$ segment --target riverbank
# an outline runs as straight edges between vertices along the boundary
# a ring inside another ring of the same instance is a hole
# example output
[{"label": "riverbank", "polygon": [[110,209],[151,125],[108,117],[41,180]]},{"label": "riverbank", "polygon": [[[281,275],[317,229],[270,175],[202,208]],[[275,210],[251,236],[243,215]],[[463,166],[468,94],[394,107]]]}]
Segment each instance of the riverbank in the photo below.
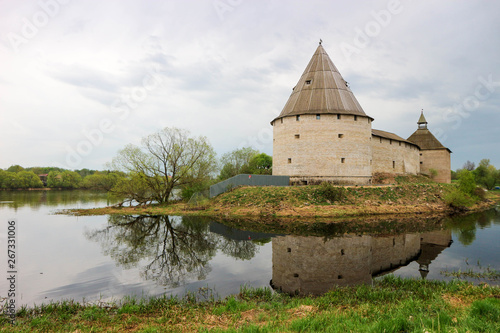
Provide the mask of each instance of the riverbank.
[{"label": "riverbank", "polygon": [[363,332],[422,332],[475,331],[500,332],[500,288],[484,284],[477,286],[461,281],[443,282],[420,280],[400,279],[389,276],[374,282],[374,286],[337,287],[322,296],[314,297],[296,297],[274,292],[268,288],[253,289],[242,287],[240,294],[218,301],[210,290],[202,289],[183,298],[158,297],[147,300],[124,299],[118,304],[101,303],[92,305],[84,305],[71,301],[50,304],[30,309],[24,308],[17,311],[15,326],[11,326],[5,317],[0,317],[0,330],[12,332],[40,332],[53,331],[76,332],[277,332],[344,332],[348,331]]},{"label": "riverbank", "polygon": [[[14,188],[4,189],[0,189],[0,191],[44,191],[63,190],[67,190],[69,189],[59,188],[40,187],[38,188]],[[72,190],[74,189],[70,189],[68,190]]]},{"label": "riverbank", "polygon": [[[211,199],[207,199],[196,204],[176,203],[165,205],[155,205],[128,207],[120,207],[116,206],[92,209],[75,209],[62,212],[77,215],[101,215],[110,214],[133,215],[194,215],[238,218],[243,217],[281,217],[322,218],[342,218],[367,216],[428,214],[438,214],[445,215],[457,212],[457,208],[451,206],[446,196],[457,187],[452,184],[425,183],[421,184],[408,183],[404,184],[383,186],[354,186],[350,187],[332,186],[256,187],[241,187]],[[487,192],[485,200],[475,203],[469,207],[463,207],[462,211],[478,211],[490,208],[500,201],[500,191]]]}]

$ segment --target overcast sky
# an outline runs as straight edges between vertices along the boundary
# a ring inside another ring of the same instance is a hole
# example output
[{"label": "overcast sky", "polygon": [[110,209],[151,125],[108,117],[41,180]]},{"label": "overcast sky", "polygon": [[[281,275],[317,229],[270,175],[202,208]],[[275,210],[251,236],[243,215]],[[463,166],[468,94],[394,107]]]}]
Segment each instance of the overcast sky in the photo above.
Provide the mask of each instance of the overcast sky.
[{"label": "overcast sky", "polygon": [[242,146],[249,146],[272,155],[272,129],[270,123],[281,111],[321,39],[324,47],[368,115],[374,118],[373,128],[392,132],[406,138],[414,132],[422,108],[429,124],[429,128],[443,144],[452,150],[452,169],[460,168],[468,159],[477,163],[485,157],[500,169],[500,19],[500,1],[289,1],[224,0],[190,1],[144,1],[120,0],[94,1],[44,0],[38,1],[0,0],[0,169],[17,163],[23,166],[58,166],[70,169],[100,169],[128,143],[139,144],[142,137],[165,127],[179,127],[207,137],[219,155]]}]

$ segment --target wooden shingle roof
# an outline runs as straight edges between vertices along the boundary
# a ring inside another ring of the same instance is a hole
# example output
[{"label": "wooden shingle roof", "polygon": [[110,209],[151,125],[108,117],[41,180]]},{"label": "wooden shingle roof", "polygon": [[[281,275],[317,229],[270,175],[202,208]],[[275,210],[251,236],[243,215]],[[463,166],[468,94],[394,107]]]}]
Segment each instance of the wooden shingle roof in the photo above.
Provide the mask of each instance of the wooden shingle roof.
[{"label": "wooden shingle roof", "polygon": [[350,89],[347,82],[344,80],[324,49],[320,43],[315,52],[279,116],[274,119],[275,120],[287,116],[306,114],[348,114],[368,117],[374,120],[366,114]]},{"label": "wooden shingle roof", "polygon": [[423,150],[427,150],[446,149],[451,153],[451,150],[442,145],[440,141],[426,128],[418,128],[407,140],[416,144]]},{"label": "wooden shingle roof", "polygon": [[375,129],[372,129],[372,135],[392,140],[399,141],[419,146],[416,143],[412,142],[401,137],[393,133]]},{"label": "wooden shingle roof", "polygon": [[424,115],[423,116],[423,111],[422,111],[419,119],[417,123],[418,124],[427,124],[427,122]]}]

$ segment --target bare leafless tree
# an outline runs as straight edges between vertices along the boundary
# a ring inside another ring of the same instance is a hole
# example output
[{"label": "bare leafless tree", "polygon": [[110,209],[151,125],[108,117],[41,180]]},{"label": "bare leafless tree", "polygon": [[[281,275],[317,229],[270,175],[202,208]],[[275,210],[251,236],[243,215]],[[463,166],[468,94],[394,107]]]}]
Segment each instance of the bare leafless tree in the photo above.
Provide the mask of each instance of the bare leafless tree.
[{"label": "bare leafless tree", "polygon": [[[111,168],[130,173],[130,178],[121,182],[112,190],[116,193],[123,195],[128,198],[139,197],[143,204],[154,201],[161,203],[167,202],[174,188],[192,185],[205,181],[216,171],[216,159],[214,150],[205,136],[191,137],[189,131],[176,128],[166,128],[144,138],[140,147],[131,144],[125,147],[112,161]],[[141,195],[136,195],[136,188]]]},{"label": "bare leafless tree", "polygon": [[468,161],[464,163],[463,168],[464,169],[469,171],[473,171],[475,168],[475,163],[468,160],[466,160]]}]

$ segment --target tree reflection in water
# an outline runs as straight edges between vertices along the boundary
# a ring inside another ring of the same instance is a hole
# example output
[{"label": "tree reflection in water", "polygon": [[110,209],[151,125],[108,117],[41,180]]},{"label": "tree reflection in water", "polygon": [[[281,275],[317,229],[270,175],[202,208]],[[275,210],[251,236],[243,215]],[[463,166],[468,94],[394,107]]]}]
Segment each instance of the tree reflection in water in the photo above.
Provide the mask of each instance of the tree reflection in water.
[{"label": "tree reflection in water", "polygon": [[459,215],[448,218],[446,225],[452,230],[454,234],[462,245],[467,246],[471,245],[476,239],[476,232],[477,228],[485,228],[490,227],[494,223],[498,223],[498,212],[493,209],[487,211],[470,214],[461,216]]},{"label": "tree reflection in water", "polygon": [[383,272],[391,271],[416,259],[418,264],[420,275],[424,278],[429,272],[429,266],[445,248],[450,245],[453,232],[460,242],[465,246],[474,242],[477,228],[486,228],[499,221],[498,214],[494,210],[466,216],[457,216],[444,219],[446,227],[433,231],[395,233],[392,237],[385,232],[379,235],[375,232],[365,234],[361,232],[343,233],[342,237],[307,237],[296,235],[280,235],[239,230],[220,223],[212,222],[209,218],[192,217],[146,216],[110,216],[106,227],[86,233],[86,237],[100,244],[105,255],[109,255],[116,263],[125,269],[136,267],[140,269],[143,278],[154,281],[163,286],[174,288],[182,285],[189,281],[206,279],[211,270],[210,261],[217,255],[223,254],[241,260],[248,260],[255,257],[261,245],[272,240],[273,256],[273,285],[284,290],[305,292],[309,283],[317,293],[334,283],[344,285],[357,281],[363,283],[370,282],[373,276]]},{"label": "tree reflection in water", "polygon": [[126,269],[141,266],[143,278],[156,281],[158,284],[174,288],[184,284],[188,280],[196,279],[201,280],[205,279],[211,270],[209,263],[219,249],[228,256],[243,260],[247,260],[253,258],[258,250],[256,243],[246,240],[236,240],[225,236],[223,237],[210,231],[210,220],[197,217],[147,216],[108,216],[108,224],[105,228],[91,231],[86,233],[87,238],[100,244],[105,255],[109,255],[116,263]]},{"label": "tree reflection in water", "polygon": [[219,249],[225,254],[229,256],[243,260],[248,260],[252,259],[255,255],[257,251],[257,247],[255,242],[249,241],[241,241],[224,238],[224,241],[219,243]]}]

